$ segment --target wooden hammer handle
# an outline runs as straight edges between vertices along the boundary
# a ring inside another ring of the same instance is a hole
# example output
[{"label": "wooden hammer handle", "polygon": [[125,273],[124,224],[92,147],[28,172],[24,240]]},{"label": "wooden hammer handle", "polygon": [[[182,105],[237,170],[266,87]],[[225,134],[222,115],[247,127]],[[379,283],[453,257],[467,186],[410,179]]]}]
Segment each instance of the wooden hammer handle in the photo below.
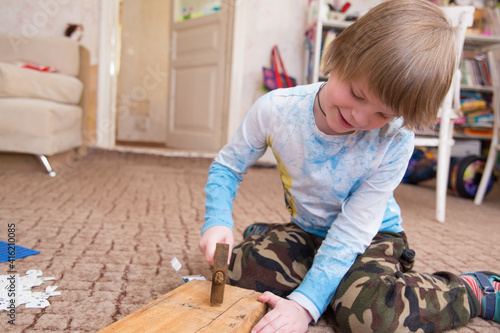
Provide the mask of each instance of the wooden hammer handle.
[{"label": "wooden hammer handle", "polygon": [[224,288],[227,277],[227,264],[229,252],[229,244],[221,243],[217,243],[214,258],[214,265],[212,279],[212,284],[210,302],[213,304],[220,304],[223,302],[224,292]]}]

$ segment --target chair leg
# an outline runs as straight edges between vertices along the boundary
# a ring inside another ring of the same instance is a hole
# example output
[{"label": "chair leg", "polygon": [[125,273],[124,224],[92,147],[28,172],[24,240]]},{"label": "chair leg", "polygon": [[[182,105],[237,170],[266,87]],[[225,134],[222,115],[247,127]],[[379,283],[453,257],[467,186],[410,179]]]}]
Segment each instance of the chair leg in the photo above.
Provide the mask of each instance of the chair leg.
[{"label": "chair leg", "polygon": [[35,155],[41,162],[45,168],[51,178],[56,176],[56,172],[54,171],[53,170],[48,160],[45,155],[41,155]]},{"label": "chair leg", "polygon": [[441,119],[441,127],[439,133],[438,162],[437,160],[436,201],[436,220],[441,223],[445,222],[448,178],[451,155],[451,147],[453,144],[452,134],[453,136],[453,121],[450,119],[445,117]]},{"label": "chair leg", "polygon": [[[494,80],[493,85],[495,88],[494,90],[492,106],[494,115],[493,131],[488,155],[482,176],[473,202],[477,205],[481,205],[487,190],[487,187],[491,177],[497,158],[498,152],[500,149],[499,141],[500,129],[500,117],[499,104],[500,106],[499,88],[500,82],[498,82],[498,75],[491,75]],[[495,57],[491,49],[488,53],[488,57],[491,73],[498,73]]]},{"label": "chair leg", "polygon": [[476,195],[473,202],[477,205],[481,205],[484,197],[486,193],[487,187],[491,177],[496,159],[497,155],[497,150],[492,143],[487,159],[479,185]]},{"label": "chair leg", "polygon": [[441,223],[445,222],[446,208],[447,191],[448,179],[450,160],[450,155],[451,147],[446,143],[438,148],[437,176],[436,183],[436,220]]}]

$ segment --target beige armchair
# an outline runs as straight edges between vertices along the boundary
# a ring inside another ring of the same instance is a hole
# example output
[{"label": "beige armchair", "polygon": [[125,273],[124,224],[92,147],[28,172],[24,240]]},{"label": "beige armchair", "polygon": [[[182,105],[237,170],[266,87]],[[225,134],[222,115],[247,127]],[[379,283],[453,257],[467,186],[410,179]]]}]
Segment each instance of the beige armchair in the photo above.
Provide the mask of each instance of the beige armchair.
[{"label": "beige armchair", "polygon": [[[55,176],[55,172],[50,165],[47,157],[82,147],[83,138],[82,134],[84,115],[88,101],[85,80],[88,75],[89,55],[87,50],[68,38],[47,36],[26,37],[7,32],[0,32],[0,152],[33,154],[42,162],[50,176]],[[25,64],[56,67],[57,71],[47,72],[21,67]]]}]

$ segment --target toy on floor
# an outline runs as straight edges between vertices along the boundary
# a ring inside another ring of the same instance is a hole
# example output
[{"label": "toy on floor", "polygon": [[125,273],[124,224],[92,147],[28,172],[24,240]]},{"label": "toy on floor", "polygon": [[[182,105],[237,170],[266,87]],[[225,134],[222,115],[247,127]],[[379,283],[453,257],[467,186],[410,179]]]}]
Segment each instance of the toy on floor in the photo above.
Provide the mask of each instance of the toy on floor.
[{"label": "toy on floor", "polygon": [[[476,194],[483,174],[486,161],[486,158],[475,156],[469,156],[459,159],[452,159],[451,162],[450,173],[449,186],[458,196],[465,198],[473,199]],[[494,182],[494,177],[490,177],[486,192],[487,194],[491,189]]]},{"label": "toy on floor", "polygon": [[44,291],[32,291],[33,287],[41,286],[45,282],[55,280],[55,277],[42,277],[43,274],[41,270],[32,269],[27,271],[25,277],[18,274],[0,275],[0,311],[6,311],[8,312],[7,316],[14,314],[10,319],[9,323],[15,324],[15,308],[23,304],[25,305],[25,308],[45,308],[51,305],[48,300],[49,297],[61,295],[61,292],[55,290],[59,287],[51,285],[46,287]]},{"label": "toy on floor", "polygon": [[[469,156],[462,158],[452,158],[450,164],[450,169],[448,187],[456,194],[461,197],[471,199],[475,198],[484,169],[486,159],[478,156]],[[402,181],[406,183],[415,185],[426,180],[436,178],[437,162],[432,153],[428,151],[420,149],[415,149],[408,165],[408,167]],[[486,195],[490,191],[493,185],[495,177],[491,177],[487,187]]]},{"label": "toy on floor", "polygon": [[39,254],[41,252],[39,251],[23,247],[15,244],[9,243],[0,240],[0,263],[14,260],[22,258],[33,255]]},{"label": "toy on floor", "polygon": [[421,182],[427,180],[432,179],[436,177],[437,161],[433,157],[433,155],[421,149],[415,149],[411,157],[406,171],[402,181],[405,183],[416,185]]}]

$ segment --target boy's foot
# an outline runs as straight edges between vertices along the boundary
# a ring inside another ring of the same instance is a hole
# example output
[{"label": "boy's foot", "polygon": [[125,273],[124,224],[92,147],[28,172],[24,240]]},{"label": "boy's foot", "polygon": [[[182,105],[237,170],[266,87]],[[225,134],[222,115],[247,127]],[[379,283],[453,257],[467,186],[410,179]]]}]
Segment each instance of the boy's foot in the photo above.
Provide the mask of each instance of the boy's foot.
[{"label": "boy's foot", "polygon": [[255,235],[261,235],[265,233],[268,229],[269,228],[269,224],[267,223],[254,223],[246,228],[243,234],[243,237],[244,239],[250,236]]},{"label": "boy's foot", "polygon": [[484,271],[479,272],[472,272],[459,275],[473,290],[480,303],[480,307],[481,311],[480,316],[484,318],[498,322],[500,322],[500,274]]}]

